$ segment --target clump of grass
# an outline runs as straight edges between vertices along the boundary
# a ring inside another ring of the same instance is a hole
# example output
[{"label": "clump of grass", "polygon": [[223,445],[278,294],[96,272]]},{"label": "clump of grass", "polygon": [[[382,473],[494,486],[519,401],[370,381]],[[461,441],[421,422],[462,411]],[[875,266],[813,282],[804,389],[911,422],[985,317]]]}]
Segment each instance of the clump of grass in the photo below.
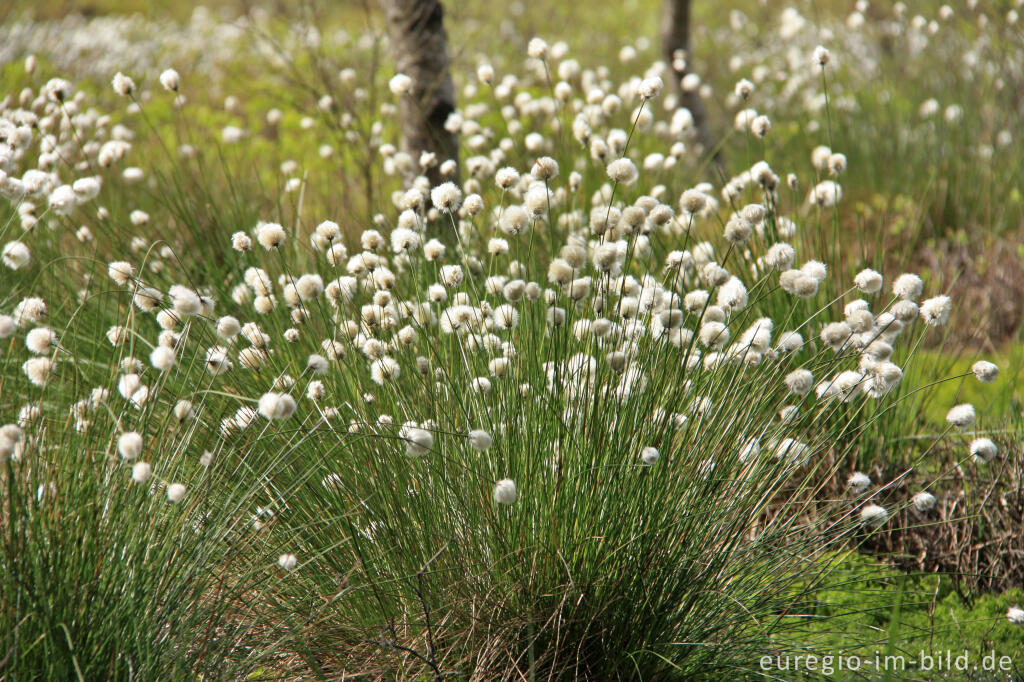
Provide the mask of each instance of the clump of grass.
[{"label": "clump of grass", "polygon": [[[128,415],[121,406],[98,403],[90,409],[88,430],[72,425],[73,417],[48,411],[32,415],[23,413],[19,423],[22,434],[0,475],[4,501],[0,516],[0,544],[5,566],[0,595],[0,640],[5,668],[13,679],[98,679],[177,678],[201,675],[213,678],[243,674],[244,666],[221,667],[229,652],[235,655],[248,623],[239,617],[241,596],[261,586],[234,558],[262,546],[262,540],[247,530],[252,483],[233,477],[227,467],[194,475],[196,456],[189,450],[203,441],[194,424],[168,424],[165,414]],[[129,422],[145,432],[143,452],[134,463],[126,463],[114,445],[119,427]],[[180,499],[174,485],[188,475],[189,484]],[[156,475],[146,475],[151,461]]]}]

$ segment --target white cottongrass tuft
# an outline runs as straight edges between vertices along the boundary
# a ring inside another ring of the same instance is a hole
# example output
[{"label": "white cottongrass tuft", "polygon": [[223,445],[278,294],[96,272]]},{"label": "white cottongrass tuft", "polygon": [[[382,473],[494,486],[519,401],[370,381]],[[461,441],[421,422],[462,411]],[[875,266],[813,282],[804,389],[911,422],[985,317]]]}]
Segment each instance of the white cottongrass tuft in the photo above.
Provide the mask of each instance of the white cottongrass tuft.
[{"label": "white cottongrass tuft", "polygon": [[857,495],[861,494],[871,486],[872,482],[869,476],[862,472],[855,472],[850,475],[847,481],[848,488],[852,494]]},{"label": "white cottongrass tuft", "polygon": [[914,495],[911,499],[912,504],[915,510],[920,513],[925,513],[934,509],[937,501],[934,495],[926,491],[920,491]]},{"label": "white cottongrass tuft", "polygon": [[654,76],[652,77],[643,79],[639,84],[637,88],[637,93],[642,99],[647,100],[658,96],[664,88],[664,83],[660,77]]},{"label": "white cottongrass tuft", "polygon": [[994,382],[998,377],[999,371],[999,367],[995,364],[991,362],[982,360],[974,363],[972,367],[972,372],[981,382],[988,383]]},{"label": "white cottongrass tuft", "polygon": [[449,214],[453,213],[457,211],[462,201],[462,191],[452,182],[444,182],[431,190],[431,201],[435,208],[442,213]]},{"label": "white cottongrass tuft", "polygon": [[168,91],[177,92],[180,86],[180,75],[174,68],[168,68],[161,72],[159,79],[162,86]]},{"label": "white cottongrass tuft", "polygon": [[405,74],[398,73],[389,80],[388,86],[390,90],[394,95],[399,96],[407,94],[412,90],[413,84],[412,78]]},{"label": "white cottongrass tuft", "polygon": [[31,352],[38,355],[44,355],[50,353],[52,348],[57,345],[58,339],[55,333],[47,327],[36,327],[26,334],[25,344],[27,349]]},{"label": "white cottongrass tuft", "polygon": [[286,238],[286,233],[283,227],[276,223],[263,223],[258,226],[257,231],[257,240],[267,251],[279,248],[284,242]]},{"label": "white cottongrass tuft", "polygon": [[750,122],[750,132],[756,137],[763,140],[767,135],[771,128],[771,120],[766,115],[758,115]]},{"label": "white cottongrass tuft", "polygon": [[529,57],[542,60],[547,57],[549,49],[548,43],[540,37],[534,37],[529,42],[527,48],[527,53]]},{"label": "white cottongrass tuft", "polygon": [[919,312],[922,319],[927,326],[942,326],[948,321],[952,307],[952,302],[950,297],[943,295],[926,300],[920,305]]},{"label": "white cottongrass tuft", "polygon": [[292,416],[296,408],[296,402],[288,393],[267,392],[261,396],[258,402],[258,411],[260,415],[269,420],[285,420]]},{"label": "white cottongrass tuft", "polygon": [[240,231],[233,233],[231,238],[232,248],[237,251],[242,252],[249,251],[252,247],[252,239],[245,233]]},{"label": "white cottongrass tuft", "polygon": [[962,430],[969,428],[975,422],[976,416],[975,408],[971,404],[965,403],[954,406],[950,409],[946,415],[946,419],[949,424]]},{"label": "white cottongrass tuft", "polygon": [[889,518],[888,511],[883,507],[876,504],[868,504],[861,509],[860,516],[863,523],[872,528],[879,528],[887,522]]},{"label": "white cottongrass tuft", "polygon": [[919,276],[912,273],[905,273],[896,278],[893,284],[893,293],[900,298],[907,300],[916,301],[923,291],[923,281]]},{"label": "white cottongrass tuft", "polygon": [[135,463],[132,467],[132,480],[137,483],[142,484],[147,482],[151,476],[152,470],[151,465],[143,461]]},{"label": "white cottongrass tuft", "polygon": [[166,494],[169,501],[173,503],[178,503],[183,499],[187,491],[186,486],[180,483],[172,483],[167,486]]},{"label": "white cottongrass tuft", "polygon": [[471,447],[478,451],[487,451],[491,446],[493,441],[491,436],[484,430],[477,429],[469,432],[467,439]]},{"label": "white cottongrass tuft", "polygon": [[192,402],[186,399],[182,399],[176,403],[173,409],[173,413],[178,422],[184,422],[193,418],[195,415]]},{"label": "white cottongrass tuft", "polygon": [[629,158],[620,158],[610,163],[607,167],[607,176],[614,182],[626,185],[630,185],[637,181],[638,176],[638,172],[634,163]]},{"label": "white cottongrass tuft", "polygon": [[143,438],[138,432],[132,431],[123,434],[118,438],[117,445],[118,450],[122,458],[129,461],[135,459],[141,454],[143,447]]},{"label": "white cottongrass tuft", "polygon": [[883,283],[883,279],[881,274],[871,269],[864,269],[858,273],[854,279],[855,284],[861,292],[868,294],[874,294],[881,290]]},{"label": "white cottongrass tuft", "polygon": [[158,346],[150,353],[150,362],[153,367],[159,371],[164,372],[168,371],[174,366],[176,359],[175,353],[172,348],[165,346]]},{"label": "white cottongrass tuft", "polygon": [[813,187],[808,196],[808,203],[823,208],[830,208],[838,204],[842,197],[842,189],[840,185],[831,180],[824,180]]},{"label": "white cottongrass tuft", "polygon": [[112,87],[117,94],[123,96],[129,96],[133,94],[136,87],[134,81],[129,77],[118,71],[112,79]]},{"label": "white cottongrass tuft", "polygon": [[651,466],[657,462],[660,457],[660,453],[658,449],[652,446],[647,446],[642,449],[640,455],[641,463],[646,466]]},{"label": "white cottongrass tuft", "polygon": [[294,570],[297,564],[297,558],[294,554],[286,553],[280,555],[277,562],[279,567],[287,571],[291,571]]},{"label": "white cottongrass tuft", "polygon": [[2,260],[5,266],[13,270],[21,269],[29,264],[31,257],[30,251],[26,245],[19,241],[14,241],[6,244],[2,250]]},{"label": "white cottongrass tuft", "polygon": [[406,455],[413,457],[420,457],[430,452],[434,444],[434,438],[432,433],[425,429],[411,425],[406,425],[399,431],[399,436],[405,443]]},{"label": "white cottongrass tuft", "polygon": [[809,461],[811,452],[808,445],[791,438],[783,438],[776,446],[773,453],[776,458],[784,459],[792,465],[797,466],[805,466]]},{"label": "white cottongrass tuft", "polygon": [[733,244],[742,244],[748,240],[753,232],[754,227],[752,223],[744,217],[739,215],[734,215],[726,224],[724,230],[724,235],[727,241]]},{"label": "white cottongrass tuft", "polygon": [[497,482],[494,486],[492,494],[494,502],[503,505],[511,505],[515,503],[517,499],[517,488],[515,482],[508,477]]},{"label": "white cottongrass tuft", "polygon": [[748,100],[755,90],[755,86],[750,80],[743,78],[736,83],[734,87],[734,94],[741,99]]},{"label": "white cottongrass tuft", "polygon": [[993,460],[998,453],[998,447],[994,441],[986,437],[974,439],[970,444],[970,453],[973,461],[978,464],[987,464]]},{"label": "white cottongrass tuft", "polygon": [[812,372],[803,368],[792,371],[785,377],[785,383],[789,390],[798,395],[803,395],[809,392],[813,388],[814,382],[814,378]]},{"label": "white cottongrass tuft", "polygon": [[401,375],[401,368],[397,361],[388,356],[383,356],[373,361],[371,365],[371,380],[380,385],[394,381]]},{"label": "white cottongrass tuft", "polygon": [[551,180],[558,176],[559,172],[559,166],[556,160],[549,156],[545,156],[537,159],[530,171],[532,176],[541,181]]},{"label": "white cottongrass tuft", "polygon": [[307,359],[307,370],[314,374],[323,375],[327,373],[329,366],[328,360],[323,356],[319,354],[310,354]]}]

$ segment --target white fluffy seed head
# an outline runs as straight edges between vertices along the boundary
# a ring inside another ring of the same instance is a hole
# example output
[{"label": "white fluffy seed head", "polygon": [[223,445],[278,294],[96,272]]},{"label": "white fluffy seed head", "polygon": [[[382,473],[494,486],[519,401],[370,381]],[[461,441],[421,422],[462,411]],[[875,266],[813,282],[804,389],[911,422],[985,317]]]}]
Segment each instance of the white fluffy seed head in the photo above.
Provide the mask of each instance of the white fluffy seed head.
[{"label": "white fluffy seed head", "polygon": [[829,63],[830,59],[830,53],[828,49],[821,45],[819,45],[814,49],[813,56],[813,60],[816,65],[820,67],[823,67]]},{"label": "white fluffy seed head", "polygon": [[942,326],[948,321],[952,308],[952,302],[949,296],[942,295],[925,300],[919,307],[919,315],[927,326]]},{"label": "white fluffy seed head", "polygon": [[863,293],[870,294],[874,294],[881,290],[883,282],[882,274],[870,269],[864,269],[857,274],[854,279],[854,283]]},{"label": "white fluffy seed head", "polygon": [[491,446],[493,441],[491,436],[484,430],[477,429],[470,431],[467,437],[468,442],[475,450],[482,451],[488,450]]},{"label": "white fluffy seed head", "polygon": [[178,422],[183,422],[194,417],[193,403],[185,398],[176,403],[173,409],[173,413]]},{"label": "white fluffy seed head", "polygon": [[527,53],[529,57],[536,59],[546,59],[549,49],[548,43],[539,37],[534,37],[529,42],[527,48]]},{"label": "white fluffy seed head", "polygon": [[135,82],[129,77],[118,71],[112,79],[112,87],[117,94],[123,96],[130,96],[135,90]]},{"label": "white fluffy seed head", "polygon": [[642,449],[640,455],[641,463],[645,466],[651,466],[657,462],[660,457],[660,453],[658,449],[652,446],[647,446]]},{"label": "white fluffy seed head", "polygon": [[998,377],[999,371],[999,367],[991,362],[982,360],[975,363],[972,367],[972,371],[979,381],[986,383],[994,382]]},{"label": "white fluffy seed head", "polygon": [[513,205],[506,208],[503,212],[499,221],[499,227],[506,235],[513,236],[517,235],[529,229],[530,225],[530,220],[529,213],[521,206],[517,205]]},{"label": "white fluffy seed head", "polygon": [[759,139],[764,139],[767,135],[771,128],[771,121],[766,115],[758,115],[751,121],[750,128],[752,134]]},{"label": "white fluffy seed head", "polygon": [[261,396],[258,402],[258,411],[265,419],[272,420],[284,420],[288,418],[295,412],[296,406],[296,402],[290,395],[285,393],[267,392]]},{"label": "white fluffy seed head", "polygon": [[811,371],[803,368],[799,368],[789,373],[785,378],[785,382],[790,391],[798,395],[803,395],[809,392],[814,384],[814,379]]},{"label": "white fluffy seed head", "polygon": [[371,362],[371,379],[380,386],[394,381],[400,376],[401,370],[400,365],[392,358],[388,356],[383,356]]},{"label": "white fluffy seed head", "polygon": [[132,480],[137,483],[142,484],[148,481],[151,475],[152,471],[151,465],[143,461],[135,463],[132,467]]},{"label": "white fluffy seed head", "polygon": [[150,362],[153,367],[159,371],[164,372],[168,371],[174,366],[176,359],[175,353],[173,349],[169,347],[160,345],[154,348],[150,355]]},{"label": "white fluffy seed head", "polygon": [[906,300],[915,301],[921,294],[923,290],[923,280],[918,276],[911,273],[905,273],[896,278],[893,284],[893,293],[897,296]]},{"label": "white fluffy seed head", "polygon": [[117,444],[118,451],[122,458],[129,461],[135,459],[141,454],[143,446],[143,440],[141,435],[134,431],[123,433],[118,439]]},{"label": "white fluffy seed head", "polygon": [[876,504],[868,504],[862,508],[860,514],[862,522],[867,526],[873,528],[880,528],[888,521],[889,515],[885,508]]},{"label": "white fluffy seed head", "polygon": [[647,100],[658,96],[663,91],[664,83],[661,78],[657,76],[643,79],[639,84],[637,88],[637,93],[642,99]]},{"label": "white fluffy seed head", "polygon": [[547,181],[555,178],[559,173],[559,166],[556,160],[548,156],[544,156],[537,159],[531,170],[533,177],[540,181]]},{"label": "white fluffy seed head", "polygon": [[431,200],[435,208],[442,213],[449,214],[457,211],[462,201],[462,191],[452,182],[444,182],[431,190]]},{"label": "white fluffy seed head", "polygon": [[53,346],[57,345],[58,341],[57,335],[48,327],[38,327],[33,329],[26,334],[25,343],[27,349],[31,352],[38,355],[44,355],[50,353]]},{"label": "white fluffy seed head", "polygon": [[747,241],[753,232],[753,224],[741,215],[737,214],[732,217],[726,224],[724,230],[724,235],[727,241],[733,244],[741,244]]},{"label": "white fluffy seed head", "polygon": [[936,499],[934,495],[926,491],[920,491],[913,496],[911,501],[916,511],[923,513],[930,511],[936,506]]},{"label": "white fluffy seed head", "polygon": [[974,422],[976,418],[976,412],[974,406],[968,403],[953,406],[948,412],[946,418],[947,422],[953,426],[962,430],[969,428]]},{"label": "white fluffy seed head", "polygon": [[2,250],[2,260],[5,266],[13,270],[17,270],[29,264],[31,255],[28,247],[23,243],[19,241],[13,241],[6,244]]},{"label": "white fluffy seed head", "polygon": [[285,241],[286,237],[286,233],[283,227],[276,223],[261,223],[257,229],[257,241],[268,251],[279,248]]},{"label": "white fluffy seed head", "polygon": [[130,283],[135,275],[135,267],[130,263],[123,261],[115,261],[108,264],[108,275],[117,285],[124,286]]},{"label": "white fluffy seed head", "polygon": [[389,81],[389,88],[392,93],[397,96],[401,96],[407,94],[412,90],[413,84],[412,78],[407,75],[399,73],[392,77]]},{"label": "white fluffy seed head", "polygon": [[187,491],[186,487],[180,483],[171,483],[167,488],[166,493],[168,500],[173,503],[178,503],[183,499]]},{"label": "white fluffy seed head", "polygon": [[202,309],[202,302],[198,294],[188,287],[181,285],[172,285],[169,290],[168,295],[175,312],[181,315],[195,315],[201,313]]},{"label": "white fluffy seed head", "polygon": [[853,494],[858,495],[864,492],[867,488],[871,486],[872,482],[869,476],[862,472],[855,472],[850,475],[847,481],[848,487]]},{"label": "white fluffy seed head", "polygon": [[510,477],[497,481],[494,486],[492,496],[494,501],[498,504],[509,506],[515,503],[518,495],[517,488],[515,483]]},{"label": "white fluffy seed head", "polygon": [[989,438],[984,437],[973,440],[970,445],[970,450],[971,456],[974,462],[980,464],[986,464],[993,460],[998,453],[998,447],[994,441]]},{"label": "white fluffy seed head", "polygon": [[780,242],[772,245],[765,254],[764,260],[765,264],[774,269],[780,271],[790,269],[795,259],[795,250],[789,243]]},{"label": "white fluffy seed head", "polygon": [[180,75],[174,68],[169,68],[160,73],[159,80],[162,86],[168,91],[177,92],[180,86]]},{"label": "white fluffy seed head", "polygon": [[409,425],[402,428],[398,436],[405,441],[406,454],[411,457],[420,457],[428,453],[433,448],[434,442],[433,434],[425,429]]},{"label": "white fluffy seed head", "polygon": [[607,176],[614,182],[625,185],[631,185],[638,179],[638,172],[634,163],[629,158],[620,158],[607,165]]},{"label": "white fluffy seed head", "polygon": [[700,342],[705,346],[711,348],[720,348],[724,346],[728,343],[730,336],[729,330],[723,323],[716,321],[709,321],[702,325],[699,334]]}]

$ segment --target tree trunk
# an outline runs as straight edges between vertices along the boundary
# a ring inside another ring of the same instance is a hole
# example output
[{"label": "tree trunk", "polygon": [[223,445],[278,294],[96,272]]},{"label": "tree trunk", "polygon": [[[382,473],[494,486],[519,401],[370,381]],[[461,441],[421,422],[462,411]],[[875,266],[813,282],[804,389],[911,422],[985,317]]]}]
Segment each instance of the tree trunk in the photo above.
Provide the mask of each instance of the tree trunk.
[{"label": "tree trunk", "polygon": [[663,0],[663,9],[660,27],[663,57],[675,76],[670,79],[673,91],[679,95],[681,105],[689,109],[693,117],[698,140],[703,147],[705,153],[713,152],[715,145],[702,101],[697,91],[685,92],[681,86],[681,81],[686,74],[690,58],[690,0]]},{"label": "tree trunk", "polygon": [[439,165],[449,158],[458,162],[458,135],[445,130],[444,125],[449,115],[455,108],[455,92],[450,74],[446,32],[443,23],[443,8],[440,0],[380,0],[385,13],[388,33],[397,72],[409,76],[413,82],[412,91],[400,97],[400,112],[403,135],[403,149],[413,155],[416,164],[422,152],[434,152],[437,156],[437,164],[425,170],[428,177],[435,186],[441,181]]}]

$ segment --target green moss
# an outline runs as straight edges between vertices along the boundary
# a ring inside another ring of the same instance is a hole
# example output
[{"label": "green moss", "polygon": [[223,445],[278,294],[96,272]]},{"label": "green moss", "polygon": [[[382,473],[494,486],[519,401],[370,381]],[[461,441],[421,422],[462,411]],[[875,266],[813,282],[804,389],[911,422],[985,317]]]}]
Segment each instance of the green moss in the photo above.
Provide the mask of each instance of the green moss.
[{"label": "green moss", "polygon": [[850,554],[836,559],[822,589],[814,592],[816,599],[807,605],[804,613],[788,617],[799,622],[798,633],[787,642],[794,649],[819,655],[854,656],[865,662],[864,669],[869,670],[876,656],[902,656],[907,660],[906,677],[895,675],[891,679],[920,679],[911,675],[921,652],[934,656],[950,651],[955,658],[966,651],[971,661],[979,664],[985,655],[1010,656],[1018,674],[1024,669],[1024,627],[1010,623],[1006,615],[1008,607],[1024,604],[1024,588],[1013,588],[1001,594],[983,594],[967,600],[957,593],[950,578],[942,575],[906,575],[881,565],[865,555]]}]

